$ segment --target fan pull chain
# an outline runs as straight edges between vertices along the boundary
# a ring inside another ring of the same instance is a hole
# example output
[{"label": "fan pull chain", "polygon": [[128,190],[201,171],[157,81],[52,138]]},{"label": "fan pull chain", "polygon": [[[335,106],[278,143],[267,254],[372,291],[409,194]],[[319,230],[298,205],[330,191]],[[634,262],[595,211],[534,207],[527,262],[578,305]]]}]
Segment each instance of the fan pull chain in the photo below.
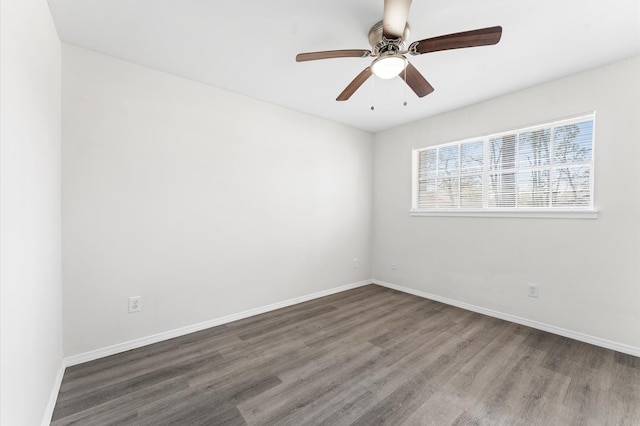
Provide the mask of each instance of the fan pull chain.
[{"label": "fan pull chain", "polygon": [[375,107],[374,108],[375,100],[375,75],[373,75],[371,81],[372,79],[372,104],[370,109],[373,111],[374,111]]},{"label": "fan pull chain", "polygon": [[[404,87],[404,99],[403,106],[407,107],[407,84],[405,84]],[[404,77],[405,83],[407,82],[406,67],[405,67],[403,71],[404,73]]]}]

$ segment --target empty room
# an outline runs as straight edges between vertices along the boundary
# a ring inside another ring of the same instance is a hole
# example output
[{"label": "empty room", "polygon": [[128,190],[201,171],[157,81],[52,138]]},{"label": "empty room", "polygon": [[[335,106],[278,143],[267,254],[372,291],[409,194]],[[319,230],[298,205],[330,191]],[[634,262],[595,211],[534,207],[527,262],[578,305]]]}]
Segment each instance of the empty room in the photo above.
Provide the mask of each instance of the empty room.
[{"label": "empty room", "polygon": [[640,425],[640,3],[636,0],[587,1],[357,0],[295,1],[1,0],[0,138],[1,425]]}]

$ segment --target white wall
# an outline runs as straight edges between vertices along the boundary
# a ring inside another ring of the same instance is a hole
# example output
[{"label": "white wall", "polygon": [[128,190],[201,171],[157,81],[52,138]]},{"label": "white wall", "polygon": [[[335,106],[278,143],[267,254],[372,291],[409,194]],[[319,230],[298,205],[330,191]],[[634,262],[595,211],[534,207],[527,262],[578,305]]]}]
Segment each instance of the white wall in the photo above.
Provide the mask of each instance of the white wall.
[{"label": "white wall", "polygon": [[50,394],[55,387],[62,362],[61,262],[60,241],[61,214],[60,210],[61,70],[61,46],[45,0],[2,0],[0,31],[0,141],[0,239],[1,367],[0,424],[5,425],[39,425],[47,408]]},{"label": "white wall", "polygon": [[[636,58],[586,72],[377,134],[374,149],[374,235],[373,252],[374,278],[442,297],[630,346],[640,349],[640,145],[640,58]],[[465,218],[459,217],[410,217],[408,213],[411,206],[411,150],[416,148],[458,140],[566,117],[596,110],[595,203],[600,212],[598,220]],[[526,297],[526,283],[537,283],[540,287],[540,299]],[[398,271],[391,271],[391,260],[398,261]]]},{"label": "white wall", "polygon": [[[368,133],[68,45],[63,45],[63,258],[65,355],[73,355],[209,320],[370,278],[372,135]],[[127,314],[128,296],[142,295],[143,313]],[[359,269],[352,269],[352,258],[359,258]]]}]

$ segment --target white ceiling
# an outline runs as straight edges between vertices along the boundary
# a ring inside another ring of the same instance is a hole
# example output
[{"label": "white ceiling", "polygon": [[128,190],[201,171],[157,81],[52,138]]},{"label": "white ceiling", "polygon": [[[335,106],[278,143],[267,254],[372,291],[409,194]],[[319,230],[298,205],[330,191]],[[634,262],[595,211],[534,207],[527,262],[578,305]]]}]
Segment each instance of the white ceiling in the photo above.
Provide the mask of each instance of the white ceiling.
[{"label": "white ceiling", "polygon": [[414,0],[409,17],[411,32],[409,42],[439,35],[498,25],[503,27],[502,41],[496,45],[410,56],[410,60],[435,88],[435,92],[420,99],[398,78],[390,80],[370,79],[347,102],[336,102],[335,98],[354,77],[370,63],[371,59],[347,58],[295,63],[295,54],[303,52],[340,49],[369,49],[367,38],[369,28],[382,18],[383,0],[236,0],[48,0],[61,39],[66,42],[231,91],[369,131],[376,132],[568,75],[640,54],[640,0]]}]

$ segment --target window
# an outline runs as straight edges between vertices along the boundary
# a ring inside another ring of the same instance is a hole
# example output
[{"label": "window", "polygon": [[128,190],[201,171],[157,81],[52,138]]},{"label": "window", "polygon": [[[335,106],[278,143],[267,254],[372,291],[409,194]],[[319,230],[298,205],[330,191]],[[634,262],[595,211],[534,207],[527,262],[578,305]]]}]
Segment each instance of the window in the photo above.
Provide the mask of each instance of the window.
[{"label": "window", "polygon": [[418,149],[413,152],[414,170],[412,215],[448,215],[547,216],[596,217],[593,207],[593,160],[594,114],[463,141]]}]

